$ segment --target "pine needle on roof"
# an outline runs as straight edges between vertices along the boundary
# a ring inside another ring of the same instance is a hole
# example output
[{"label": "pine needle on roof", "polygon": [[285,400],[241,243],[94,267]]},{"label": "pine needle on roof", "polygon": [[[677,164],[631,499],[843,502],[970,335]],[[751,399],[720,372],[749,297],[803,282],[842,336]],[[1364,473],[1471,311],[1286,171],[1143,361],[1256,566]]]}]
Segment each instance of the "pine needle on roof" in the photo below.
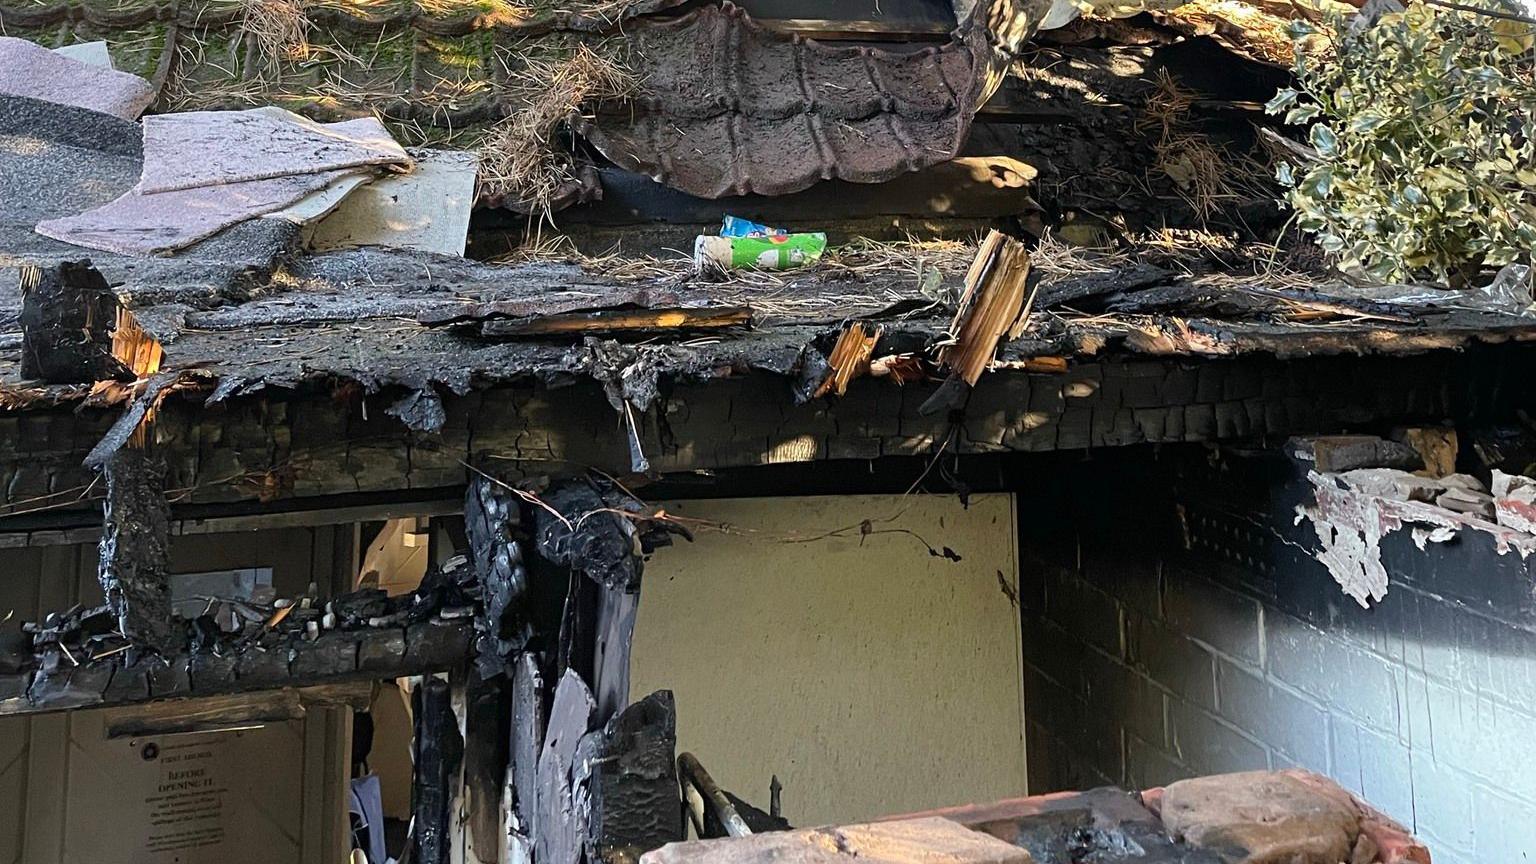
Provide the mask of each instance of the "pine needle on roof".
[{"label": "pine needle on roof", "polygon": [[282,62],[307,59],[313,51],[308,39],[310,24],[303,0],[245,0],[242,29],[246,36],[255,41],[258,54],[269,69],[276,69]]},{"label": "pine needle on roof", "polygon": [[563,125],[578,116],[582,105],[592,101],[623,98],[638,89],[638,79],[618,60],[614,50],[598,50],[579,42],[566,56],[555,58],[529,56],[521,68],[512,70],[502,93],[507,103],[520,106],[491,129],[480,149],[479,197],[510,196],[527,204],[533,213],[548,220],[560,191],[575,179],[575,164],[568,150],[556,140]]}]

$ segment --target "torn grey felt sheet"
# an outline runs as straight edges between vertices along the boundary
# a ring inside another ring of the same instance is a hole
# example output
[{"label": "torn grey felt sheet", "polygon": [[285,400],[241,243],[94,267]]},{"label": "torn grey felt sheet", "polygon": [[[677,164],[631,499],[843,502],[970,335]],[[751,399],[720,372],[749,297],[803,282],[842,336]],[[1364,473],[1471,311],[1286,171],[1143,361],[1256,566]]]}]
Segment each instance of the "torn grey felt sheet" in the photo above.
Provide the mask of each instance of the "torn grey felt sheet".
[{"label": "torn grey felt sheet", "polygon": [[377,119],[369,117],[328,124],[318,123],[274,106],[241,111],[208,111],[152,115],[144,119],[144,166],[139,190],[146,194],[252,181],[353,167],[395,165],[411,167],[412,159]]},{"label": "torn grey felt sheet", "polygon": [[410,167],[413,162],[377,119],[368,118],[321,125],[280,109],[266,108],[235,112],[197,112],[145,118],[143,163],[139,181],[133,189],[96,209],[37,223],[38,234],[80,246],[127,255],[148,256],[173,252],[242,222],[287,208],[324,189],[347,191],[356,186],[341,181],[386,165]]},{"label": "torn grey felt sheet", "polygon": [[128,120],[135,120],[155,99],[155,91],[150,82],[138,76],[78,60],[23,39],[0,36],[0,93],[33,98],[55,103],[94,110]]},{"label": "torn grey felt sheet", "polygon": [[151,194],[145,194],[137,187],[102,206],[77,215],[37,223],[36,230],[39,234],[79,246],[126,255],[146,256],[174,252],[247,220],[282,209],[355,173],[347,169]]}]

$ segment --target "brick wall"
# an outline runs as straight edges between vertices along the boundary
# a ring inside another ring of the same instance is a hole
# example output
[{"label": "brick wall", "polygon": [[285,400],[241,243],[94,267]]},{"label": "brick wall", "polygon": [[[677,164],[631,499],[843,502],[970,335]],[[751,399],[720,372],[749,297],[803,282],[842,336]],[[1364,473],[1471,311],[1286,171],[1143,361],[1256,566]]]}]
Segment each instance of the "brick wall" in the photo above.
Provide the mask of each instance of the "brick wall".
[{"label": "brick wall", "polygon": [[1308,488],[1292,467],[1278,460],[1153,459],[1145,456],[1097,460],[1035,484],[1039,495],[1021,495],[1021,555],[1031,793],[1114,782],[1135,789],[1197,774],[1298,766],[1326,773],[1412,828],[1431,845],[1437,864],[1512,864],[1536,859],[1536,561],[1498,554],[1490,538],[1474,533],[1419,551],[1405,530],[1386,539],[1383,558],[1393,579],[1385,601],[1366,611],[1344,596],[1323,568],[1309,557],[1310,527],[1293,525],[1292,509]]}]

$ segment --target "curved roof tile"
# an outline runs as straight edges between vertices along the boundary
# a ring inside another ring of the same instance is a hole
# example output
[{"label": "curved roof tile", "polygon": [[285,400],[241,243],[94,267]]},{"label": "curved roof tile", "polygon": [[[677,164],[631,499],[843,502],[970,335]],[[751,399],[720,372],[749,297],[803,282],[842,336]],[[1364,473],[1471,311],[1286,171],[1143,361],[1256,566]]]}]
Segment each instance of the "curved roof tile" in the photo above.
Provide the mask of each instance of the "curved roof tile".
[{"label": "curved roof tile", "polygon": [[629,30],[630,62],[645,82],[638,98],[600,106],[583,130],[587,138],[619,166],[645,173],[684,192],[708,198],[754,193],[779,196],[805,189],[819,180],[837,178],[857,182],[883,182],[952,158],[963,144],[982,82],[982,61],[960,37],[942,46],[903,51],[831,45],[767,30],[731,3],[701,8],[680,17],[643,21]]}]

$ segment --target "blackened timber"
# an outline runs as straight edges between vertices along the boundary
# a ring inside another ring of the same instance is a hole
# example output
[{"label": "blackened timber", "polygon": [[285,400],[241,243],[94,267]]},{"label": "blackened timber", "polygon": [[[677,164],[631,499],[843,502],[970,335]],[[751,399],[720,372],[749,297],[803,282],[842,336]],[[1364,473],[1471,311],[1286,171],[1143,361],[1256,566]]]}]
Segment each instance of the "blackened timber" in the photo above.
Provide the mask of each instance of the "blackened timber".
[{"label": "blackened timber", "polygon": [[657,691],[613,716],[604,727],[588,736],[592,753],[589,787],[590,804],[588,860],[608,864],[630,864],[639,860],[641,855],[671,842],[682,840],[682,816],[676,770],[676,709],[671,691]]},{"label": "blackened timber", "polygon": [[107,489],[98,576],[108,603],[124,636],[166,655],[175,651],[168,576],[170,508],[163,489],[166,469],[164,461],[135,448],[115,452],[104,469]]},{"label": "blackened timber", "polygon": [[482,615],[476,618],[477,642],[476,664],[482,677],[488,678],[505,673],[514,653],[525,646],[531,631],[521,603],[529,585],[521,549],[511,532],[519,517],[519,499],[499,482],[478,476],[469,484],[465,505],[465,524],[474,572],[482,588]]},{"label": "blackened timber", "polygon": [[670,543],[672,532],[689,536],[672,523],[654,519],[646,506],[613,483],[602,479],[579,478],[557,485],[545,495],[546,508],[536,508],[534,512],[538,553],[547,560],[570,568],[606,587],[637,591],[640,581],[643,555]]},{"label": "blackened timber", "polygon": [[351,631],[327,631],[315,640],[283,638],[273,634],[228,656],[183,652],[162,656],[144,653],[129,662],[126,651],[94,659],[75,649],[80,666],[71,666],[55,645],[44,656],[0,663],[0,716],[51,712],[84,706],[103,707],[380,679],[445,672],[462,665],[470,655],[474,633],[469,620],[448,622],[426,621],[403,627],[368,627]]},{"label": "blackened timber", "polygon": [[131,379],[126,367],[112,355],[113,337],[120,303],[103,276],[87,261],[64,262],[49,270],[29,266],[23,269],[21,277],[22,301],[20,316],[23,338],[22,377],[57,384],[80,384],[125,376]]},{"label": "blackened timber", "polygon": [[594,723],[595,704],[586,683],[573,671],[567,670],[557,685],[538,765],[539,810],[534,838],[535,862],[580,862],[587,835],[586,814],[579,805],[572,773],[579,745]]},{"label": "blackened timber", "polygon": [[464,744],[452,705],[451,689],[448,681],[438,675],[424,678],[418,692],[413,758],[412,807],[414,829],[411,861],[415,864],[448,864],[452,847],[452,821],[451,805],[464,751]]},{"label": "blackened timber", "polygon": [[654,310],[618,310],[559,314],[519,320],[492,320],[481,323],[480,334],[488,338],[527,338],[620,333],[630,335],[687,331],[709,331],[750,326],[754,312],[748,307],[720,307],[716,308],[685,308]]},{"label": "blackened timber", "polygon": [[612,717],[629,704],[630,662],[632,639],[638,611],[640,593],[615,588],[601,587],[597,598],[595,643],[592,661],[594,692],[599,718]]},{"label": "blackened timber", "polygon": [[[539,761],[543,746],[546,716],[545,707],[546,690],[537,655],[523,652],[514,662],[511,724],[510,729],[510,782],[513,792],[512,811],[515,818],[509,841],[525,850],[531,849],[534,837],[538,834],[539,794]],[[509,848],[508,861],[520,860]]]},{"label": "blackened timber", "polygon": [[456,856],[456,860],[494,864],[500,859],[502,813],[510,741],[505,731],[507,725],[505,693],[511,688],[504,676],[485,679],[472,669],[464,690],[464,772],[459,804],[454,809],[463,824],[463,854]]}]

